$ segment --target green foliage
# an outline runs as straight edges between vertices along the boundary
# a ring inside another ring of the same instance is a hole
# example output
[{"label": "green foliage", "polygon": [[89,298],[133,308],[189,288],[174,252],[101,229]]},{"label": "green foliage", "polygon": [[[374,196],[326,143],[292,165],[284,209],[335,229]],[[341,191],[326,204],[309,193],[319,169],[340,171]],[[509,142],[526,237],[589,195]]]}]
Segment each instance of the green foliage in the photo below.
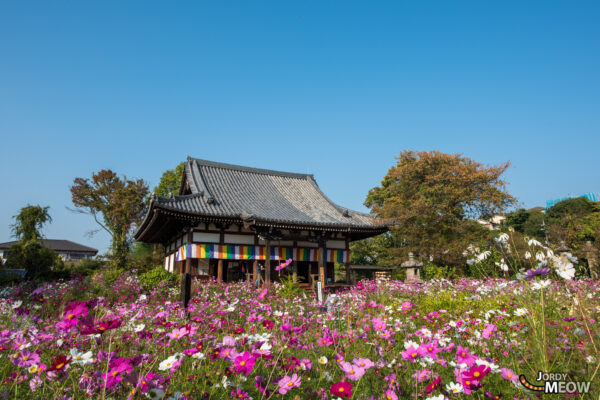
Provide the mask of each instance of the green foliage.
[{"label": "green foliage", "polygon": [[177,276],[171,272],[167,271],[162,266],[158,266],[138,276],[143,287],[146,291],[150,291],[158,287],[161,283],[168,284],[174,284],[177,280]]},{"label": "green foliage", "polygon": [[50,275],[50,279],[69,279],[74,278],[78,276],[91,277],[104,265],[103,261],[95,259],[85,259],[75,263],[66,263],[59,267],[53,269]]},{"label": "green foliage", "polygon": [[476,302],[473,300],[469,300],[464,293],[458,293],[448,290],[437,292],[434,296],[422,294],[413,299],[420,313],[424,315],[434,311],[445,310],[452,310],[452,313],[461,314],[468,310],[471,310]]},{"label": "green foliage", "polygon": [[449,280],[457,278],[456,268],[449,266],[439,266],[432,263],[428,261],[424,264],[422,268],[421,275],[422,279],[426,280],[435,279],[447,279]]},{"label": "green foliage", "polygon": [[117,268],[111,265],[108,266],[97,271],[93,273],[92,280],[97,286],[104,286],[109,287],[113,284],[125,274],[126,274],[126,270],[121,268]]},{"label": "green foliage", "polygon": [[540,210],[535,209],[527,210],[521,208],[506,215],[506,219],[505,226],[510,227],[516,232],[522,233],[532,238],[535,238],[540,241],[544,241],[546,234],[544,229],[545,223],[544,213]]},{"label": "green foliage", "polygon": [[27,271],[27,278],[31,279],[35,279],[47,277],[54,268],[63,268],[63,262],[54,251],[46,248],[41,245],[39,241],[34,239],[27,241],[21,240],[10,248],[6,263],[4,267],[10,269],[16,269],[25,268]]},{"label": "green foliage", "polygon": [[394,256],[390,253],[389,249],[394,247],[394,237],[389,233],[385,233],[374,237],[356,241],[350,243],[350,263],[354,265],[373,265],[390,266],[394,265]]},{"label": "green foliage", "polygon": [[146,208],[145,198],[148,192],[148,185],[142,180],[130,180],[125,177],[121,179],[112,170],[102,170],[97,173],[93,174],[91,179],[75,178],[71,190],[73,203],[80,212],[92,215],[101,228],[107,231],[112,237],[111,249],[112,255],[112,262],[115,268],[125,268],[130,245],[132,229],[141,222],[145,214]]},{"label": "green foliage", "polygon": [[551,243],[558,244],[565,244],[574,249],[576,254],[580,256],[586,256],[578,252],[587,241],[594,242],[599,242],[596,239],[600,233],[600,203],[591,202],[587,198],[581,197],[562,201],[549,208],[546,213],[548,237]]},{"label": "green foliage", "polygon": [[131,267],[141,273],[149,271],[155,267],[162,265],[164,258],[164,249],[162,245],[139,242],[135,242],[131,247],[128,259]]},{"label": "green foliage", "polygon": [[14,216],[15,222],[11,227],[13,234],[16,238],[26,242],[33,240],[39,240],[42,236],[40,231],[44,224],[52,221],[52,219],[48,212],[49,206],[44,207],[27,205],[29,206],[21,208],[20,213]]},{"label": "green foliage", "polygon": [[21,276],[15,273],[5,270],[0,270],[0,286],[7,286],[15,284],[21,281]]},{"label": "green foliage", "polygon": [[426,257],[433,257],[436,262],[451,265],[463,264],[462,250],[471,242],[485,233],[482,228],[468,219],[487,218],[502,212],[517,200],[505,191],[505,182],[500,178],[510,164],[506,163],[496,167],[489,167],[458,154],[451,155],[434,151],[430,152],[405,151],[400,154],[397,165],[392,167],[382,181],[381,185],[370,190],[365,203],[377,215],[393,224],[392,234],[394,238],[395,250],[391,252],[394,257],[393,264],[398,265],[411,251]]},{"label": "green foliage", "polygon": [[184,168],[184,163],[182,162],[174,169],[168,170],[163,173],[160,180],[158,185],[152,190],[157,196],[167,197],[171,194],[178,194],[183,174]]},{"label": "green foliage", "polygon": [[285,298],[294,298],[301,294],[303,290],[298,284],[298,278],[295,279],[293,274],[288,274],[280,278],[280,282],[282,286],[278,293],[281,296]]}]

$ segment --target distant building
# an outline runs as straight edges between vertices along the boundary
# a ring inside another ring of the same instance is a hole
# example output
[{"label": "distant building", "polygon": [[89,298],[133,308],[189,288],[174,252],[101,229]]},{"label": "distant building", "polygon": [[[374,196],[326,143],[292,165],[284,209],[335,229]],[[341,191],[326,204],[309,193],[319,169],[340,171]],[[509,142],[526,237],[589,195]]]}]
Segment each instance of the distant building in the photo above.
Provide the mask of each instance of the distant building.
[{"label": "distant building", "polygon": [[[67,240],[43,239],[39,242],[45,247],[55,251],[64,262],[74,262],[93,257],[98,253],[99,250],[86,246]],[[17,243],[16,241],[10,241],[12,242],[0,243],[0,257],[4,263],[7,258],[9,250],[13,245]]]},{"label": "distant building", "polygon": [[476,221],[490,230],[495,230],[500,229],[500,228],[502,224],[506,219],[506,217],[501,215],[496,215],[494,216],[488,220],[479,219]]},{"label": "distant building", "polygon": [[577,196],[572,196],[556,199],[546,201],[546,209],[548,209],[554,205],[562,201],[573,198],[584,197],[593,202],[599,202],[600,200],[600,195],[597,193],[587,193]]}]

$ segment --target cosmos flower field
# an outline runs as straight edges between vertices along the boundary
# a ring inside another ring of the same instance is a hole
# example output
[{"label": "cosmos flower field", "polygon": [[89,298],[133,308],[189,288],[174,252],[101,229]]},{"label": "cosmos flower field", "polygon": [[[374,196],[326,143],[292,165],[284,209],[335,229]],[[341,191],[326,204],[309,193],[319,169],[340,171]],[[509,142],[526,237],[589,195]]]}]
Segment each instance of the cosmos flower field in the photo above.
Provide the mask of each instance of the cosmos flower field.
[{"label": "cosmos flower field", "polygon": [[163,286],[144,293],[134,274],[125,276],[110,286],[112,295],[106,295],[101,278],[93,281],[84,279],[0,289],[0,398],[49,399],[111,398],[116,399],[435,399],[521,399],[537,397],[518,382],[522,373],[534,384],[538,371],[567,373],[567,381],[591,381],[590,394],[573,394],[571,398],[598,398],[600,380],[598,359],[600,303],[600,285],[595,281],[550,280],[538,275],[529,280],[436,280],[420,283],[362,281],[322,307],[311,294],[284,297],[278,283],[265,290],[246,283],[227,284],[194,282],[192,299],[187,310],[182,308],[176,287]]}]

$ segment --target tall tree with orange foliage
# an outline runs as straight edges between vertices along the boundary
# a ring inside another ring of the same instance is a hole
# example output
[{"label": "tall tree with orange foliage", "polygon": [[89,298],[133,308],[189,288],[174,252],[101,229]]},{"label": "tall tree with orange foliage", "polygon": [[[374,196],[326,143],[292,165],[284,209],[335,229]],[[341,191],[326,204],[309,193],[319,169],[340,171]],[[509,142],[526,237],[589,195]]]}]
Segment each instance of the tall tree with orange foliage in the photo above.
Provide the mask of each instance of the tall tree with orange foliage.
[{"label": "tall tree with orange foliage", "polygon": [[392,233],[400,247],[389,250],[398,258],[398,263],[405,258],[408,252],[415,252],[423,259],[430,259],[439,264],[464,264],[462,253],[470,243],[485,240],[490,233],[474,220],[479,219],[487,219],[502,212],[516,203],[516,199],[506,191],[506,182],[500,178],[509,166],[509,162],[496,166],[487,166],[460,154],[447,154],[436,151],[425,152],[403,151],[397,159],[397,164],[390,169],[379,186],[371,189],[364,204],[371,208],[373,213],[382,218],[387,219],[393,224]]}]

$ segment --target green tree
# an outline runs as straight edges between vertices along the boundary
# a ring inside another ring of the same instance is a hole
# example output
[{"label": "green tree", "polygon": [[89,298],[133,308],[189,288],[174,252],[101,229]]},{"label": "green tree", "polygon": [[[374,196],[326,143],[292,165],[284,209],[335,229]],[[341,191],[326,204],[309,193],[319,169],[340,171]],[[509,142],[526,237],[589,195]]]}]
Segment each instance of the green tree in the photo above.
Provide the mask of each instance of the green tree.
[{"label": "green tree", "polygon": [[393,251],[399,264],[410,250],[425,259],[432,258],[438,264],[450,265],[463,264],[464,260],[462,254],[467,245],[489,233],[472,219],[487,219],[502,212],[515,203],[516,199],[506,192],[505,182],[500,178],[509,166],[509,162],[496,166],[486,166],[459,154],[446,154],[435,151],[427,152],[403,151],[398,158],[397,164],[390,169],[379,186],[370,190],[365,203],[378,216],[388,220],[393,224],[391,230],[396,247]]},{"label": "green tree", "polygon": [[56,253],[49,249],[43,247],[39,240],[43,237],[41,230],[44,224],[53,221],[48,211],[49,207],[33,206],[29,205],[22,208],[19,213],[13,217],[16,222],[11,226],[14,237],[20,240],[11,247],[4,267],[11,269],[15,269],[26,268],[28,278],[36,279],[46,274],[55,266],[62,264],[62,262]]},{"label": "green tree", "polygon": [[581,197],[564,200],[549,208],[546,212],[548,238],[552,244],[559,244],[563,242],[572,248],[577,251],[588,241],[595,242],[600,229],[600,203],[589,201],[587,198]]},{"label": "green tree", "polygon": [[133,230],[143,219],[146,209],[146,204],[144,200],[148,193],[148,186],[142,179],[130,180],[125,177],[119,178],[116,173],[110,170],[102,170],[93,174],[91,179],[75,178],[71,189],[73,203],[78,211],[84,213],[92,215],[99,226],[110,234],[112,239],[111,245],[112,259],[113,266],[119,268],[126,266]]},{"label": "green tree", "polygon": [[506,219],[505,226],[514,228],[514,231],[525,234],[531,238],[535,238],[541,241],[545,241],[546,237],[545,228],[545,218],[544,213],[540,210],[535,209],[527,210],[521,208],[506,215]]},{"label": "green tree", "polygon": [[184,170],[184,164],[182,161],[176,168],[165,171],[162,175],[158,185],[154,188],[153,192],[158,196],[167,197],[171,194],[178,194]]},{"label": "green tree", "polygon": [[35,206],[29,205],[20,209],[20,213],[14,216],[15,222],[11,227],[14,237],[20,240],[26,241],[35,240],[39,240],[42,236],[40,231],[45,223],[53,221],[48,211],[49,207],[50,206],[42,207],[38,205]]}]

